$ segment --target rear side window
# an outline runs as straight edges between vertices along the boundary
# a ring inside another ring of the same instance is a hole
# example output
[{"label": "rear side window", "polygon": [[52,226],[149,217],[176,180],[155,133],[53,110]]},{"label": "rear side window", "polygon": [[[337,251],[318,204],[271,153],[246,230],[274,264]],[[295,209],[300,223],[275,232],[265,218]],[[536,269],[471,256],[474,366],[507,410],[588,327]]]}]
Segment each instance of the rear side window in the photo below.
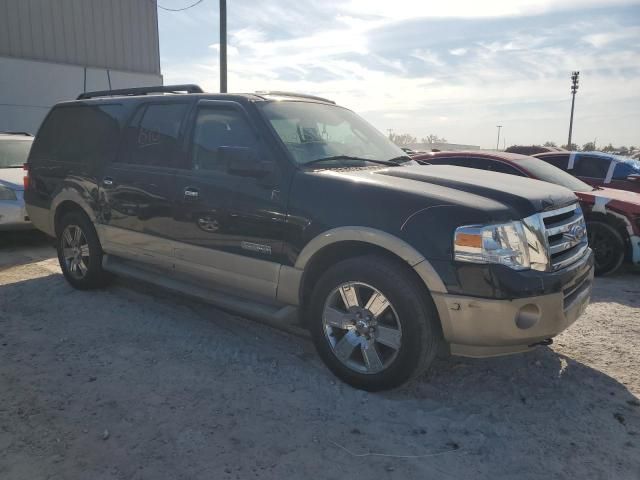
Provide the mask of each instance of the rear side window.
[{"label": "rear side window", "polygon": [[194,131],[192,153],[192,160],[193,168],[197,170],[216,170],[221,171],[226,170],[226,165],[222,165],[219,158],[218,151],[220,147],[238,147],[253,148],[256,143],[256,135],[245,117],[238,109],[224,109],[217,107],[210,108],[205,107],[198,110]]},{"label": "rear side window", "polygon": [[70,163],[90,163],[111,161],[117,153],[121,128],[120,120],[122,113],[122,106],[118,104],[103,104],[101,105],[79,105],[56,107],[52,110],[41,127],[31,150],[30,161],[36,162],[47,161],[56,161]]},{"label": "rear side window", "polygon": [[537,157],[541,160],[565,171],[567,170],[568,164],[568,155],[557,155],[553,156],[547,156]]},{"label": "rear side window", "polygon": [[473,167],[476,168],[494,172],[520,176],[525,176],[522,172],[516,168],[510,165],[503,162],[491,159],[487,159],[475,158],[473,161]]},{"label": "rear side window", "polygon": [[601,179],[605,178],[607,174],[611,160],[606,158],[587,155],[578,155],[575,162],[574,168],[572,173],[577,176]]},{"label": "rear side window", "polygon": [[169,167],[173,165],[180,151],[179,138],[182,123],[189,105],[185,103],[168,103],[166,104],[151,104],[141,107],[134,116],[126,131],[124,153],[120,161],[130,164],[152,166]]}]

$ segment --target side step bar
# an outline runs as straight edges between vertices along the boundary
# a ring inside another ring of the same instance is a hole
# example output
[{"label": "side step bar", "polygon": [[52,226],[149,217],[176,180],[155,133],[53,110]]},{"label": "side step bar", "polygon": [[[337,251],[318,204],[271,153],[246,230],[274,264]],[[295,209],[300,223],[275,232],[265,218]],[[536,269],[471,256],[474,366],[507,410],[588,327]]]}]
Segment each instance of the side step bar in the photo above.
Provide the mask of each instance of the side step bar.
[{"label": "side step bar", "polygon": [[264,304],[257,301],[200,286],[190,282],[179,280],[170,276],[166,272],[140,267],[126,260],[110,255],[103,255],[103,268],[112,274],[137,280],[145,283],[152,284],[175,293],[198,299],[216,306],[223,310],[259,321],[298,336],[309,337],[309,332],[298,324],[298,308],[289,305],[281,306]]}]

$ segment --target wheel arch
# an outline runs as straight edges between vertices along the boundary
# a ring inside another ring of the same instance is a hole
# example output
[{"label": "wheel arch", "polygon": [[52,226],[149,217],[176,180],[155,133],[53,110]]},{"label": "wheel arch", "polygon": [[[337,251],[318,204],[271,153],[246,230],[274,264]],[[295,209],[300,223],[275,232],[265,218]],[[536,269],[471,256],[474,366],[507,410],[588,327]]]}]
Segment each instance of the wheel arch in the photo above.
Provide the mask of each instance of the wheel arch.
[{"label": "wheel arch", "polygon": [[632,253],[631,236],[629,230],[630,226],[626,218],[618,214],[609,211],[605,213],[599,212],[591,212],[585,213],[585,221],[587,224],[591,221],[596,221],[605,223],[613,227],[621,236],[625,244],[625,259],[629,259]]},{"label": "wheel arch", "polygon": [[79,211],[85,214],[93,223],[96,220],[95,215],[87,202],[76,189],[65,189],[58,194],[53,201],[51,210],[53,213],[51,216],[51,231],[58,235],[58,225],[61,218],[67,213],[73,211]]},{"label": "wheel arch", "polygon": [[429,261],[410,245],[404,241],[388,233],[370,228],[356,227],[341,227],[326,232],[313,239],[300,253],[293,268],[300,274],[297,290],[294,294],[296,303],[304,306],[311,290],[316,281],[324,271],[332,265],[344,259],[376,253],[401,263],[409,268],[424,287],[431,293],[446,293],[446,287]]}]

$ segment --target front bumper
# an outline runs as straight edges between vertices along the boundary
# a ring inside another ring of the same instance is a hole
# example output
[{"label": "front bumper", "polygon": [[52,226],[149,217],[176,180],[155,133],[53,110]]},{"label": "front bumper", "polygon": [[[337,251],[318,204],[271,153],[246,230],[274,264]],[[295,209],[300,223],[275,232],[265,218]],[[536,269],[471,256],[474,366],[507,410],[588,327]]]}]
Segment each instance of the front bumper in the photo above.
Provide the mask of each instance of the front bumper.
[{"label": "front bumper", "polygon": [[578,273],[557,292],[508,300],[483,298],[444,293],[433,293],[433,299],[439,312],[445,340],[449,343],[451,354],[472,357],[482,357],[502,355],[530,350],[535,344],[555,336],[571,325],[585,311],[590,299],[593,282],[593,256],[591,250],[579,263],[583,266],[574,270]]},{"label": "front bumper", "polygon": [[16,191],[17,200],[0,200],[0,231],[9,230],[29,229],[33,228],[26,210],[22,191]]}]

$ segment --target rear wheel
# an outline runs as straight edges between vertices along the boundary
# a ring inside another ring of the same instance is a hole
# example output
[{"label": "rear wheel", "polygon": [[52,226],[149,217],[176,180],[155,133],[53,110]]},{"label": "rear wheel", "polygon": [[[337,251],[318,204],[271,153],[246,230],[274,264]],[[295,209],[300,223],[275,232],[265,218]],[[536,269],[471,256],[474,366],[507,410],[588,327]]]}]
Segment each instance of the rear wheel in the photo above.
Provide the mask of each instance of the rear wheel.
[{"label": "rear wheel", "polygon": [[399,386],[425,371],[435,358],[441,338],[437,313],[430,297],[411,275],[407,268],[382,256],[372,255],[343,261],[326,271],[315,286],[311,301],[311,332],[318,353],[335,375],[345,382],[357,388],[372,391],[389,389]]},{"label": "rear wheel", "polygon": [[625,254],[625,244],[621,234],[612,226],[606,222],[596,221],[587,221],[588,242],[594,252],[595,270],[595,275],[602,276],[612,274],[620,267],[623,262]]},{"label": "rear wheel", "polygon": [[82,212],[72,212],[64,215],[58,226],[57,250],[59,262],[64,276],[71,285],[79,289],[87,289],[98,288],[105,285],[108,280],[109,276],[102,268],[102,251],[98,237],[92,223]]}]

